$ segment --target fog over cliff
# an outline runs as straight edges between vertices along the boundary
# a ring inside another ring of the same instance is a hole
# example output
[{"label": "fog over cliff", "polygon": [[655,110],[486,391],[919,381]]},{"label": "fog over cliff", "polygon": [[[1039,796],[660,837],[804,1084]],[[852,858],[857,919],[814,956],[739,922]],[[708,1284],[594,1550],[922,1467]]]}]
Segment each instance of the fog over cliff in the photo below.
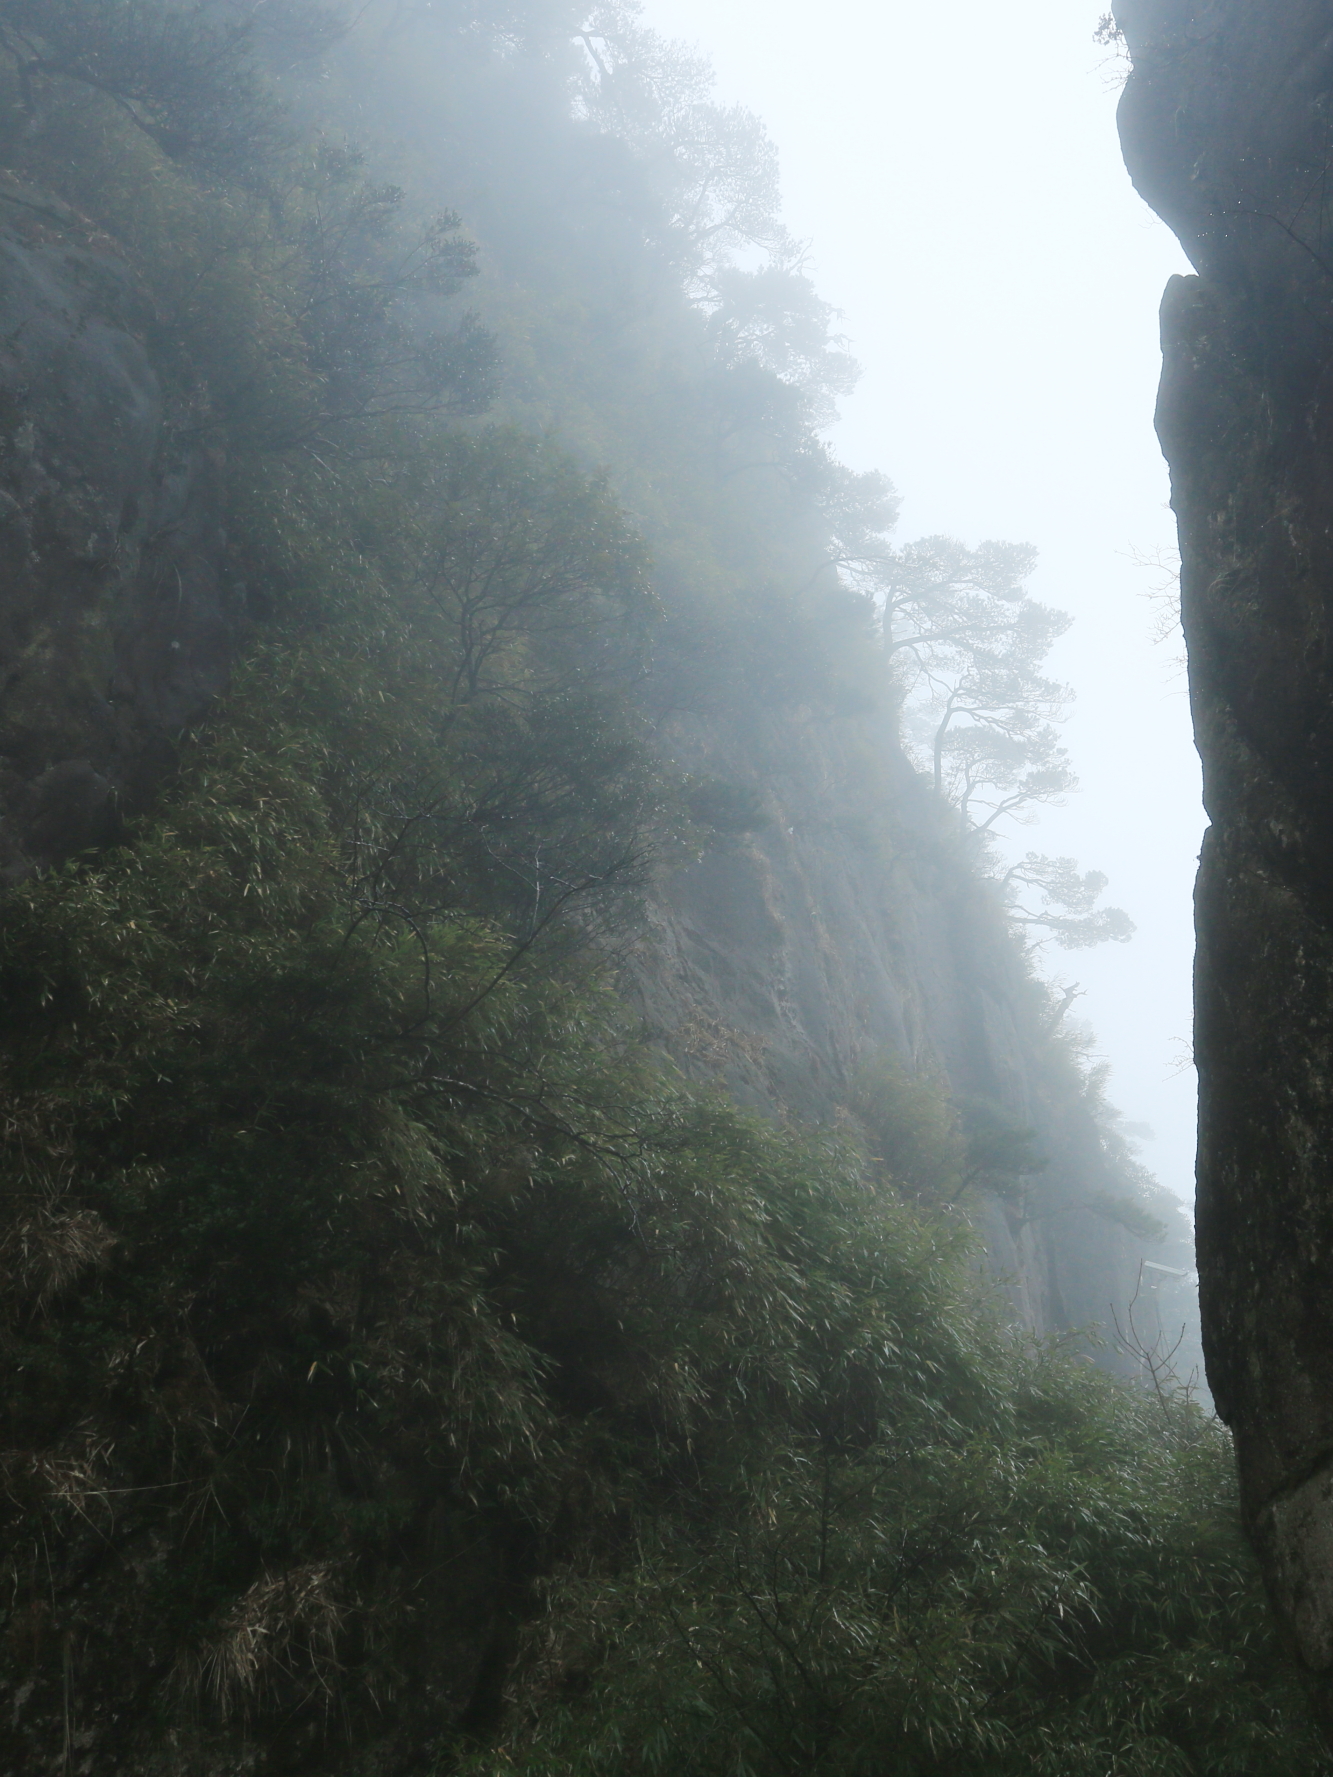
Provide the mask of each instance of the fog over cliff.
[{"label": "fog over cliff", "polygon": [[1187,1200],[1193,1193],[1195,1089],[1189,1060],[1192,884],[1203,820],[1178,628],[1160,640],[1158,588],[1174,596],[1175,527],[1152,417],[1160,363],[1156,311],[1164,281],[1186,265],[1175,239],[1133,191],[1120,159],[1113,117],[1127,63],[1093,38],[1102,8],[1082,0],[1033,0],[1003,17],[979,0],[942,7],[829,0],[816,23],[791,0],[650,0],[644,18],[663,34],[696,44],[717,69],[719,98],[749,106],[763,118],[780,151],[787,224],[810,248],[817,287],[838,309],[863,378],[829,437],[853,467],[885,469],[904,497],[899,539],[935,533],[1028,540],[1040,551],[1035,594],[1077,618],[1051,659],[1078,694],[1065,735],[1082,789],[1032,828],[1010,828],[1007,850],[1069,853],[1110,876],[1106,899],[1124,907],[1139,929],[1130,945],[1048,955],[1047,968],[1087,992],[1077,1003],[1112,1070],[1110,1093],[1129,1121],[1153,1128],[1141,1156],[1165,1186]]},{"label": "fog over cliff", "polygon": [[[1170,538],[1152,411],[1158,283],[1175,262],[1114,163],[1115,26],[1041,4],[1004,28],[978,9],[648,12],[638,0],[0,0],[0,1758],[0,1777],[884,1777],[1333,1777],[1243,1528],[1278,1471],[1235,1459],[1204,1389],[1188,1212],[1189,1080],[1167,1074],[1188,1031],[1189,876],[1199,824],[1183,697],[1144,594]],[[1289,486],[1243,369],[1188,346],[1227,291],[1176,279],[1166,405],[1214,819],[1199,1074],[1213,1125],[1199,1215],[1217,1404],[1267,1464],[1265,1390],[1303,1435],[1332,1239],[1308,1241],[1327,1172],[1327,958],[1326,746],[1302,827],[1268,820],[1273,785],[1332,706],[1324,631],[1269,624],[1256,585],[1322,618],[1327,536],[1318,427]],[[1207,70],[1179,55],[1174,0],[1123,101],[1164,215],[1229,200],[1179,158],[1178,101],[1227,148]],[[1333,1547],[1323,1430],[1269,1550]],[[1296,83],[1295,129],[1323,129],[1319,60]],[[1250,1364],[1247,1330],[1276,1305],[1277,1333]],[[1308,535],[1270,512],[1309,490]],[[1246,761],[1235,709],[1269,748]]]}]

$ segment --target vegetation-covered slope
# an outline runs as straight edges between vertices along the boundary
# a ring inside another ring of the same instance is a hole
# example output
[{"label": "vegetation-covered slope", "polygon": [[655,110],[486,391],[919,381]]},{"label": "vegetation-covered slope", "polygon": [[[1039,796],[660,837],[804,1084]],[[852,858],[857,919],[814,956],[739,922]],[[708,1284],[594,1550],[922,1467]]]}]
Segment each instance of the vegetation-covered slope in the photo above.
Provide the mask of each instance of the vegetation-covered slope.
[{"label": "vegetation-covered slope", "polygon": [[[731,347],[659,238],[612,216],[618,255],[660,294],[692,382],[680,392],[662,355],[608,351],[567,430],[513,392],[526,348],[532,384],[580,386],[594,355],[559,338],[575,300],[555,264],[526,284],[529,319],[504,318],[497,274],[484,326],[457,313],[473,262],[462,227],[489,160],[534,149],[481,115],[543,117],[566,151],[643,184],[643,144],[569,115],[568,64],[519,43],[523,21],[452,17],[473,179],[449,217],[384,185],[344,142],[345,100],[319,113],[310,63],[327,25],[311,8],[0,0],[9,244],[48,291],[90,290],[83,327],[133,340],[156,405],[121,542],[77,552],[73,513],[109,454],[74,474],[62,440],[118,423],[114,407],[71,422],[9,367],[5,485],[54,605],[26,591],[5,644],[12,884],[0,909],[4,1322],[2,1769],[118,1772],[741,1771],[1314,1773],[1327,1767],[1270,1636],[1235,1520],[1227,1442],[1189,1400],[1113,1381],[1076,1344],[1033,1341],[979,1276],[970,1206],[984,1185],[1021,1220],[1044,1187],[1030,1134],[881,1055],[820,1125],[753,1113],[672,1065],[626,989],[665,874],[773,819],[751,777],[697,769],[726,719],[799,759],[812,711],[862,708],[867,849],[897,839],[894,692],[870,593],[817,568],[841,552],[827,502],[790,489],[852,486],[814,442],[811,382]],[[749,496],[706,455],[700,411],[747,388],[765,413],[729,437],[792,444],[782,475]],[[189,599],[227,617],[191,706],[156,698],[177,642],[197,643]],[[1002,910],[940,813],[931,858],[1001,941]],[[651,393],[642,475],[634,505],[592,467]],[[94,834],[43,794],[82,758],[110,815]],[[561,230],[539,195],[554,160],[538,155],[523,233]],[[181,477],[203,515],[179,551]],[[46,361],[72,349],[62,295]]]}]

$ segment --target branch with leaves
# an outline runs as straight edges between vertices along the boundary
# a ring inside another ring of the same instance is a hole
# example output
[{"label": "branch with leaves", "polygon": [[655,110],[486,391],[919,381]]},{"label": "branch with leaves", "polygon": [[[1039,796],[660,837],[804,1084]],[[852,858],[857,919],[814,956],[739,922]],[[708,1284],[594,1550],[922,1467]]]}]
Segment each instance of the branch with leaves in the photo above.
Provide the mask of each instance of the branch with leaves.
[{"label": "branch with leaves", "polygon": [[1085,948],[1107,941],[1126,943],[1137,929],[1122,909],[1095,906],[1109,879],[1099,871],[1081,872],[1075,860],[1069,857],[1050,857],[1030,851],[1000,879],[1012,920],[1046,935],[1036,942],[1052,939],[1063,949]]}]

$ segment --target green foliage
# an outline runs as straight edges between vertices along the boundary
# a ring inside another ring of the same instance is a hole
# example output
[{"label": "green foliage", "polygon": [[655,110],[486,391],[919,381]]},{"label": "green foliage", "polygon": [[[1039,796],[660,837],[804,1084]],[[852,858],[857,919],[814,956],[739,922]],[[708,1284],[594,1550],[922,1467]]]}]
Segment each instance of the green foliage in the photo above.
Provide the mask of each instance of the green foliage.
[{"label": "green foliage", "polygon": [[1002,1106],[973,1095],[963,1100],[959,1108],[967,1135],[965,1185],[989,1191],[1011,1203],[1021,1205],[1028,1183],[1047,1168],[1048,1160],[1040,1151],[1034,1131],[1022,1125]]},{"label": "green foliage", "polygon": [[760,120],[742,107],[721,107],[709,97],[715,79],[707,60],[639,24],[642,7],[636,0],[605,0],[588,14],[576,36],[586,58],[577,87],[579,110],[609,133],[640,151],[653,167],[672,246],[692,278],[729,271],[735,250],[756,249],[781,258],[790,251],[790,240],[780,218],[777,154]]},{"label": "green foliage", "polygon": [[968,1395],[933,1377],[919,1395],[900,1384],[880,1436],[813,1437],[756,1476],[748,1508],[706,1537],[690,1524],[654,1544],[614,1589],[572,1577],[552,1590],[548,1617],[533,1630],[531,1660],[546,1706],[500,1755],[477,1760],[477,1771],[612,1773],[653,1770],[947,1774],[1249,1773],[1327,1770],[1327,1760],[1266,1641],[1248,1558],[1220,1503],[1231,1491],[1227,1448],[1192,1408],[1168,1400],[1164,1410],[1059,1356],[1008,1352]]},{"label": "green foliage", "polygon": [[[12,162],[114,236],[150,295],[144,328],[179,428],[226,447],[227,572],[249,587],[257,631],[229,693],[124,846],[27,881],[0,903],[0,1333],[6,1357],[0,1503],[6,1768],[391,1771],[1019,1773],[1327,1773],[1265,1624],[1218,1428],[1180,1400],[1146,1397],[1011,1333],[979,1278],[962,1194],[1021,1189],[1043,1164],[1027,1130],[883,1059],[859,1081],[847,1132],[794,1131],[682,1086],[655,1061],[615,995],[614,958],[655,852],[754,829],[766,810],[742,783],[668,771],[643,709],[865,709],[884,684],[871,595],[827,570],[874,563],[892,492],[837,468],[809,428],[849,370],[775,220],[772,154],[749,118],[710,105],[699,73],[615,8],[589,25],[584,122],[620,128],[661,177],[624,176],[637,259],[650,210],[675,248],[670,371],[633,380],[602,283],[617,254],[531,205],[514,232],[550,273],[543,311],[509,333],[543,398],[507,391],[523,426],[439,424],[483,405],[490,361],[482,332],[447,308],[474,266],[453,212],[425,221],[349,147],[301,132],[272,102],[256,20],[305,24],[310,8],[0,0],[0,128]],[[535,8],[456,9],[460,34],[532,75]],[[617,497],[533,423],[556,411],[586,457],[607,441],[658,548],[656,571]],[[577,314],[599,351],[561,356],[551,311]],[[1012,603],[1012,554],[983,561],[994,597]],[[727,261],[746,242],[771,253],[760,273]]]},{"label": "green foliage", "polygon": [[[20,40],[7,39],[0,12],[0,148],[6,164],[96,222],[95,246],[125,255],[133,281],[135,321],[174,397],[167,416],[174,429],[192,442],[202,434],[234,457],[252,458],[315,448],[321,456],[374,449],[372,424],[392,415],[420,419],[478,413],[489,404],[495,377],[495,343],[471,313],[458,314],[451,301],[475,274],[475,250],[452,211],[407,220],[402,189],[368,175],[362,154],[344,142],[284,131],[274,140],[237,122],[249,148],[262,153],[263,181],[246,181],[234,167],[205,181],[175,162],[110,80],[80,83],[60,78],[36,107],[27,91],[31,70]],[[73,7],[160,32],[168,59],[175,54],[175,21],[211,16],[212,8],[175,9],[156,0],[106,7]],[[245,26],[237,26],[236,54],[259,104],[269,93]],[[220,80],[228,56],[205,45],[198,54]],[[232,118],[225,81],[215,102]]]},{"label": "green foliage", "polygon": [[968,1149],[956,1108],[941,1081],[929,1072],[911,1074],[894,1053],[886,1051],[860,1068],[850,1106],[865,1131],[872,1157],[883,1165],[888,1178],[898,1187],[927,1202],[940,1205],[954,1202],[963,1191],[968,1168]]},{"label": "green foliage", "polygon": [[166,1723],[211,1759],[244,1734],[277,1748],[294,1722],[333,1769],[412,1756],[486,1771],[789,1770],[1277,1772],[1326,1770],[1263,1628],[1257,1587],[1235,1527],[1225,1440],[1191,1407],[1149,1400],[1005,1332],[972,1269],[968,1223],[937,1208],[973,1182],[1037,1167],[1024,1131],[882,1063],[856,1097],[871,1149],[763,1125],[665,1079],[628,1030],[586,936],[612,918],[666,807],[644,746],[596,667],[631,646],[643,612],[642,558],[605,494],[544,442],[489,429],[380,459],[372,473],[281,477],[247,496],[246,546],[267,559],[282,611],[210,730],[190,742],[169,797],[123,849],[26,883],[0,907],[1,1253],[6,1270],[5,1553],[13,1664],[34,1689],[9,1744],[30,1761],[58,1729],[66,1648],[77,1648],[82,1711],[103,1722],[127,1693],[134,1707],[100,1744],[113,1762],[145,1757]]},{"label": "green foliage", "polygon": [[337,29],[332,11],[315,0],[282,0],[261,9],[232,0],[4,0],[0,7],[0,47],[19,69],[25,109],[34,116],[51,97],[73,89],[85,101],[98,94],[110,99],[127,119],[169,154],[213,171],[251,171],[265,164],[284,137],[281,115],[256,63],[265,38],[313,54]]},{"label": "green foliage", "polygon": [[[569,950],[638,856],[655,811],[653,778],[631,729],[558,666],[572,610],[595,659],[598,619],[637,597],[639,560],[605,499],[540,443],[490,432],[411,459],[411,484],[454,493],[453,504],[397,502],[398,519],[449,513],[450,568],[357,587],[355,614],[291,589],[285,633],[252,660],[213,731],[191,745],[167,808],[117,854],[27,884],[0,909],[6,1263],[9,1274],[8,1559],[21,1610],[52,1608],[108,1679],[120,1643],[129,1681],[259,1710],[311,1709],[333,1661],[349,1720],[412,1684],[443,1570],[464,1556],[483,1573],[460,1603],[485,1618],[558,1547],[587,1543],[624,1501],[684,1458],[692,1434],[723,1439],[802,1385],[802,1267],[827,1194],[856,1189],[845,1168],[657,1080],[620,1030],[611,997]],[[521,589],[483,649],[463,564],[487,559],[487,583]],[[308,544],[287,526],[287,574],[339,566],[317,524],[333,515],[307,495]],[[341,528],[365,543],[386,491],[343,482]],[[82,1524],[97,1537],[104,1579],[91,1593],[82,1582]],[[133,1552],[146,1533],[170,1558],[139,1574]],[[500,571],[491,555],[509,519],[522,542]],[[31,1591],[27,1550],[53,1550],[42,1589]],[[426,1560],[423,1523],[443,1513],[451,1527]],[[151,1644],[164,1664],[155,1679],[140,1669]]]},{"label": "green foliage", "polygon": [[[347,809],[373,792],[347,780],[344,749],[385,693],[362,660],[355,679],[298,655],[257,663],[214,733],[194,748],[169,809],[115,857],[28,885],[6,905],[0,925],[6,1129],[9,1569],[20,1612],[52,1600],[63,1631],[109,1667],[113,1624],[131,1680],[261,1716],[310,1709],[336,1667],[342,1711],[356,1725],[421,1673],[423,1622],[479,1602],[446,1576],[467,1548],[487,1590],[502,1586],[501,1549],[520,1539],[517,1579],[529,1584],[553,1557],[614,1547],[624,1512],[648,1529],[706,1467],[716,1501],[737,1495],[793,1425],[876,1426],[901,1372],[987,1387],[966,1356],[970,1306],[951,1257],[960,1235],[930,1231],[866,1189],[850,1155],[755,1126],[724,1105],[686,1098],[644,1069],[595,983],[561,984],[497,926],[402,897],[367,910]],[[99,1584],[83,1579],[84,1525],[99,1546]],[[140,1572],[133,1552],[148,1534],[167,1562]],[[26,1551],[40,1543],[53,1557],[33,1592]],[[443,1513],[455,1527],[426,1550],[422,1520]],[[134,1653],[152,1644],[165,1677],[142,1674]],[[400,686],[396,730],[406,753],[414,740]]]}]

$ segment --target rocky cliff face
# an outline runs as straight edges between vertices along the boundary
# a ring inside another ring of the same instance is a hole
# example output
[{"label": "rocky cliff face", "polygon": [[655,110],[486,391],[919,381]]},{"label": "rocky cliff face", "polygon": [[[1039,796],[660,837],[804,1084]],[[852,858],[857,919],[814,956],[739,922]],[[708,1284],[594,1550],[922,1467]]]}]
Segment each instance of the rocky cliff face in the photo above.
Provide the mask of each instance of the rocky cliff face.
[{"label": "rocky cliff face", "polygon": [[222,546],[216,459],[194,439],[199,415],[165,392],[151,345],[156,317],[112,244],[52,196],[7,178],[0,186],[0,769],[0,876],[13,880],[35,867],[110,840],[171,762],[173,738],[221,688],[233,651],[236,612],[218,577]]},{"label": "rocky cliff face", "polygon": [[1120,116],[1126,159],[1139,191],[1176,231],[1199,275],[1171,282],[1163,308],[1164,375],[1157,423],[1171,468],[1183,553],[1182,595],[1198,739],[1211,821],[1198,886],[1197,1050],[1202,1095],[1197,1218],[1205,1353],[1215,1401],[1235,1433],[1246,1512],[1278,1610],[1333,1713],[1333,976],[1333,225],[1328,177],[1333,144],[1333,5],[1307,0],[1273,4],[1124,0],[1116,14],[1134,61]]},{"label": "rocky cliff face", "polygon": [[941,1078],[959,1103],[984,1105],[1031,1133],[1040,1169],[1005,1194],[983,1193],[978,1208],[989,1272],[1004,1288],[1018,1320],[1038,1335],[1099,1326],[1109,1338],[1101,1360],[1133,1374],[1139,1361],[1116,1341],[1115,1328],[1162,1354],[1176,1346],[1174,1366],[1183,1379],[1200,1368],[1188,1225],[1165,1191],[1151,1206],[1169,1232],[1164,1240],[1146,1240],[1113,1218],[1126,1189],[1071,1062],[1052,1043],[1053,1011],[1025,970],[994,890],[976,875],[951,811],[943,809],[899,749],[891,715],[832,717],[807,712],[674,737],[689,769],[744,779],[765,797],[769,818],[753,832],[721,839],[698,862],[669,876],[651,913],[653,936],[640,986],[648,1012],[687,1071],[719,1077],[743,1103],[824,1121],[855,1096],[859,1071],[885,1057],[911,1075]]}]

